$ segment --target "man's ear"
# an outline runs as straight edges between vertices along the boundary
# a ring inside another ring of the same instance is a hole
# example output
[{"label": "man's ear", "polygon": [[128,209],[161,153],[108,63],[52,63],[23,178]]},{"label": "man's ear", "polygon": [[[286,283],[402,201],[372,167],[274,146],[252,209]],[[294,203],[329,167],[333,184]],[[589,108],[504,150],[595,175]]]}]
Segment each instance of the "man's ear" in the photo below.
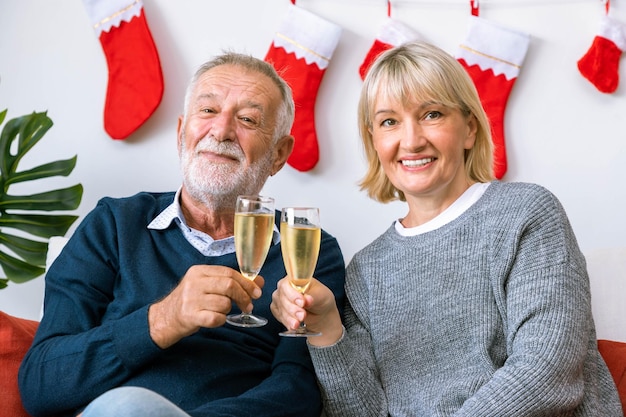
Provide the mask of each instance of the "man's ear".
[{"label": "man's ear", "polygon": [[293,150],[295,142],[295,138],[291,135],[287,135],[279,139],[275,146],[274,151],[274,157],[272,170],[271,174],[272,176],[279,172],[282,168],[291,154]]},{"label": "man's ear", "polygon": [[177,130],[177,147],[179,155],[181,154],[182,145],[183,129],[183,115],[180,115],[178,119]]}]

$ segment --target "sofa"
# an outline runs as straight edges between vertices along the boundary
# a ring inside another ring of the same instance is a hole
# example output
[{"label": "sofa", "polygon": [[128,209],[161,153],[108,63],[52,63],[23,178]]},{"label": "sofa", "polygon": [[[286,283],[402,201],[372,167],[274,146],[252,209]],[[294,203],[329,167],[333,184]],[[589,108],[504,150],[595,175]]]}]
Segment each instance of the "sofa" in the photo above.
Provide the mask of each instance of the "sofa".
[{"label": "sofa", "polygon": [[[608,249],[586,254],[591,285],[593,315],[596,322],[599,350],[605,360],[617,387],[626,417],[626,303],[622,300],[626,294],[626,249]],[[0,417],[31,417],[22,407],[17,384],[17,372],[22,359],[32,342],[38,322],[13,316],[0,311]],[[64,241],[57,241],[58,245],[49,251],[49,258],[57,255]]]},{"label": "sofa", "polygon": [[29,415],[23,408],[21,402],[17,382],[17,372],[22,359],[31,344],[38,325],[38,322],[12,316],[0,311],[0,416],[5,417],[28,417]]}]

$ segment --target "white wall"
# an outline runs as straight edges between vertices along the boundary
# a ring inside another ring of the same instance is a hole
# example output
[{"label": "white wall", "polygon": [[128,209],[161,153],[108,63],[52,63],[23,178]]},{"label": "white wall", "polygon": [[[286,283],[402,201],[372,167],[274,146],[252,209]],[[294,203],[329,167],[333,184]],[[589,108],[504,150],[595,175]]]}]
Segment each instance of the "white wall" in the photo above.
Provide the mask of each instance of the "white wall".
[{"label": "white wall", "polygon": [[[8,119],[32,112],[47,110],[55,125],[30,155],[32,165],[78,154],[78,165],[70,177],[57,179],[50,183],[64,187],[81,181],[86,191],[78,214],[83,217],[102,196],[126,196],[141,190],[175,190],[181,182],[175,144],[175,131],[187,80],[199,64],[224,49],[233,49],[263,58],[290,2],[286,0],[234,0],[224,1],[192,0],[144,0],[145,13],[160,55],[165,81],[163,102],[152,117],[126,141],[114,141],[103,131],[102,118],[107,82],[107,66],[99,41],[95,36],[81,1],[3,0],[0,6],[0,109],[9,109]],[[538,182],[557,194],[567,211],[583,250],[623,245],[626,225],[623,207],[626,203],[626,85],[620,85],[615,94],[603,95],[580,75],[575,62],[590,48],[604,9],[600,0],[559,1],[513,0],[481,0],[481,16],[533,36],[526,60],[508,102],[505,122],[509,167],[505,180]],[[321,206],[324,226],[338,238],[347,260],[405,212],[402,204],[381,205],[370,200],[355,185],[365,170],[356,124],[356,106],[361,82],[357,71],[386,16],[386,0],[299,0],[297,5],[341,26],[344,30],[317,95],[316,120],[322,158],[315,169],[303,174],[288,166],[268,183],[265,192],[276,197],[277,205],[312,204]],[[428,40],[453,53],[464,37],[469,14],[469,0],[412,1],[392,1],[392,16],[412,27]],[[38,318],[43,278],[26,284],[14,285],[0,292],[0,310],[29,318]],[[611,16],[626,23],[626,3],[612,1]]]}]

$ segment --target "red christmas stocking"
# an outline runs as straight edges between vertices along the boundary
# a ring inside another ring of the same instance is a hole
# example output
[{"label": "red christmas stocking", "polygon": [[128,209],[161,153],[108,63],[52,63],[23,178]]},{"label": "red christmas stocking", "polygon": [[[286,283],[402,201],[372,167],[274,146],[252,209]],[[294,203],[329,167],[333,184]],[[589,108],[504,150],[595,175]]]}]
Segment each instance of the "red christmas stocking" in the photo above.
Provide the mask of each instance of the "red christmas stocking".
[{"label": "red christmas stocking", "polygon": [[603,15],[599,32],[594,39],[591,47],[582,58],[578,61],[577,65],[581,74],[587,79],[602,93],[612,93],[617,89],[619,81],[619,61],[622,53],[626,48],[626,26],[620,22]]},{"label": "red christmas stocking", "polygon": [[469,27],[465,41],[459,47],[456,57],[469,73],[475,84],[483,106],[490,120],[494,145],[494,175],[500,180],[507,171],[507,163],[504,130],[504,114],[507,101],[522,64],[529,45],[530,38],[527,34],[511,30],[494,24],[477,16],[470,16]]},{"label": "red christmas stocking", "polygon": [[389,17],[386,22],[382,25],[376,38],[359,69],[359,74],[362,80],[364,79],[369,68],[378,56],[384,51],[400,45],[400,44],[420,38],[419,34],[409,27],[400,22]]},{"label": "red christmas stocking", "polygon": [[86,9],[105,54],[108,67],[108,82],[104,114],[104,128],[113,139],[125,139],[146,121],[159,106],[163,93],[163,79],[158,54],[146,21],[141,0],[83,0]]},{"label": "red christmas stocking", "polygon": [[296,108],[295,119],[291,133],[295,138],[295,144],[294,149],[287,162],[291,166],[300,171],[307,171],[315,167],[319,159],[319,150],[315,128],[315,105],[317,93],[326,69],[339,40],[341,33],[340,27],[294,5],[289,5],[287,16],[282,22],[265,57],[265,61],[272,64],[278,72],[291,87]]}]

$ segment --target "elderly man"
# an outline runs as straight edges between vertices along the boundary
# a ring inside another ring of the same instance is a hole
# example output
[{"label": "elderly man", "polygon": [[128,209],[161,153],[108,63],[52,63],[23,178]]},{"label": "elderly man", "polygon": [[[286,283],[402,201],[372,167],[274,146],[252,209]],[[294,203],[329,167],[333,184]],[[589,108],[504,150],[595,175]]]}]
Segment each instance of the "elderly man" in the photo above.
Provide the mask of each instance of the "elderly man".
[{"label": "elderly man", "polygon": [[[143,192],[127,198],[104,198],[82,222],[47,274],[44,315],[32,347],[20,367],[19,382],[25,408],[34,416],[193,416],[320,416],[320,395],[304,339],[279,337],[282,327],[270,313],[271,293],[285,273],[280,252],[280,235],[276,232],[260,277],[250,282],[238,272],[233,240],[234,208],[237,195],[259,193],[267,179],[282,169],[295,143],[289,133],[295,116],[291,90],[269,64],[247,55],[226,53],[201,66],[190,82],[185,98],[184,114],[179,118],[177,139],[184,180],[178,192],[158,193]],[[316,278],[335,291],[338,306],[343,305],[344,261],[336,240],[324,231]],[[254,312],[269,319],[268,325],[256,329],[236,327],[224,323],[231,310],[251,311],[254,299]]]}]

